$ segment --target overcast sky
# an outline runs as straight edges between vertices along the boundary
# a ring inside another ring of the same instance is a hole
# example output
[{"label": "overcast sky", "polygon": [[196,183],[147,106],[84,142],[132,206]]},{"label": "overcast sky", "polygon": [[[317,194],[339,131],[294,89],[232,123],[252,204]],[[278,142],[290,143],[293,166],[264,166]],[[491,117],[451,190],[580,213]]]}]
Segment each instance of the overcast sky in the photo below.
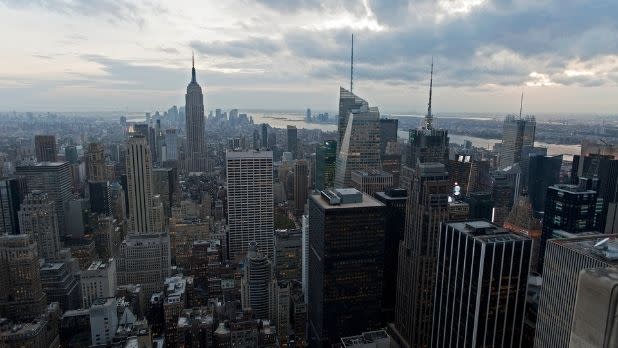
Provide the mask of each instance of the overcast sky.
[{"label": "overcast sky", "polygon": [[355,78],[354,91],[384,112],[425,112],[431,57],[435,60],[433,108],[435,112],[518,112],[520,91],[525,93],[524,113],[557,113],[618,114],[618,0],[418,0],[414,1],[394,0],[337,1],[301,0],[136,1],[132,0],[0,0],[0,110],[108,111],[113,110],[148,111],[166,109],[173,104],[183,105],[185,87],[190,78],[191,52],[195,51],[198,81],[205,90],[206,109],[237,107],[242,108],[336,110],[339,86],[349,86],[350,34],[355,32]]}]

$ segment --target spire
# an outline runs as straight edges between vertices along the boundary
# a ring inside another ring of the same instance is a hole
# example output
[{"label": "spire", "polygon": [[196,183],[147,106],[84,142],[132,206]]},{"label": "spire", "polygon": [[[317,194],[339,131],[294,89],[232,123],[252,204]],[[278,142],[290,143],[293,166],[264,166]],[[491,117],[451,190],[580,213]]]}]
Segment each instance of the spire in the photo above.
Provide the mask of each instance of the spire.
[{"label": "spire", "polygon": [[521,94],[520,107],[519,117],[521,120],[522,115],[523,103],[523,90]]},{"label": "spire", "polygon": [[194,52],[192,52],[192,78],[191,82],[194,83],[196,83],[196,74],[195,67]]},{"label": "spire", "polygon": [[425,128],[429,130],[433,129],[432,128],[432,123],[433,119],[432,112],[432,90],[433,70],[433,56],[432,59],[431,68],[430,79],[430,83],[429,98],[427,114],[425,118]]},{"label": "spire", "polygon": [[354,53],[354,36],[352,33],[351,46],[351,52],[350,71],[350,92],[353,92],[353,71]]}]

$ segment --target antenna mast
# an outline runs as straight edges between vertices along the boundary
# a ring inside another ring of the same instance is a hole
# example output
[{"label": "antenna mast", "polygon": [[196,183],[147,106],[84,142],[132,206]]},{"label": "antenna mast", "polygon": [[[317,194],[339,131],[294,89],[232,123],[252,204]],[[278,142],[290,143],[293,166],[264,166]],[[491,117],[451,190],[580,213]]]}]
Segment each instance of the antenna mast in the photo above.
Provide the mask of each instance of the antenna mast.
[{"label": "antenna mast", "polygon": [[430,83],[429,98],[427,114],[425,118],[425,127],[428,131],[432,129],[432,123],[433,119],[432,112],[432,91],[433,71],[433,56],[432,59],[431,68],[430,79]]},{"label": "antenna mast", "polygon": [[350,70],[350,92],[354,91],[353,90],[353,72],[354,54],[354,34],[352,34],[351,45],[351,51]]},{"label": "antenna mast", "polygon": [[523,103],[523,90],[521,94],[520,107],[519,117],[521,120],[522,115]]}]

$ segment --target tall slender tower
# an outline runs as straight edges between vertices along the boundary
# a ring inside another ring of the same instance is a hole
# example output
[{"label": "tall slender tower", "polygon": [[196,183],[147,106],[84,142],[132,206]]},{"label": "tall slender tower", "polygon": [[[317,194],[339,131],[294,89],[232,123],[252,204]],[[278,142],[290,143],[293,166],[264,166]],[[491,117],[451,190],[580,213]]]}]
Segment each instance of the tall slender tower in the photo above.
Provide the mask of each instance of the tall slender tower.
[{"label": "tall slender tower", "polygon": [[428,109],[422,129],[410,130],[410,155],[406,164],[412,176],[400,178],[410,189],[406,206],[406,222],[403,240],[400,244],[399,249],[395,319],[393,330],[395,337],[403,347],[430,347],[431,338],[433,307],[433,296],[436,279],[436,265],[438,254],[438,242],[441,222],[448,221],[449,217],[448,204],[448,197],[452,189],[445,165],[448,160],[448,138],[447,131],[433,128],[433,118],[431,110],[432,80],[431,74]]},{"label": "tall slender tower", "polygon": [[153,192],[152,187],[152,166],[149,145],[145,137],[139,135],[135,135],[129,139],[128,144],[127,167],[127,178],[130,221],[131,221],[130,232],[134,234],[143,234],[152,233],[153,224],[151,214]]},{"label": "tall slender tower", "polygon": [[196,72],[194,64],[194,56],[192,59],[192,78],[187,88],[185,99],[186,129],[186,135],[187,139],[186,144],[186,168],[188,172],[203,172],[207,170],[207,158],[206,147],[204,137],[204,106],[202,90],[196,79]]}]

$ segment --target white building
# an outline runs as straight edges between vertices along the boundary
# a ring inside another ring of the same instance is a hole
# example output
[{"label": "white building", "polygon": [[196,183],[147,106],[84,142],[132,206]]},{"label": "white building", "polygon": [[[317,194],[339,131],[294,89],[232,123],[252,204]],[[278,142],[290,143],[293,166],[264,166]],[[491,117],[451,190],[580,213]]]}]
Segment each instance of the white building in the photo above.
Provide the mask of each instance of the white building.
[{"label": "white building", "polygon": [[249,243],[255,241],[261,250],[270,258],[273,254],[273,238],[274,232],[273,209],[273,156],[272,151],[227,151],[226,156],[228,216],[229,230],[229,250],[230,258],[244,257],[248,250]]},{"label": "white building", "polygon": [[117,306],[117,301],[113,298],[107,298],[105,299],[99,299],[94,302],[90,308],[90,319],[91,341],[91,346],[93,347],[110,345],[118,327]]},{"label": "white building", "polygon": [[89,308],[90,306],[96,299],[114,297],[116,288],[116,262],[112,257],[106,261],[96,260],[88,268],[80,273],[82,294],[82,308]]}]

